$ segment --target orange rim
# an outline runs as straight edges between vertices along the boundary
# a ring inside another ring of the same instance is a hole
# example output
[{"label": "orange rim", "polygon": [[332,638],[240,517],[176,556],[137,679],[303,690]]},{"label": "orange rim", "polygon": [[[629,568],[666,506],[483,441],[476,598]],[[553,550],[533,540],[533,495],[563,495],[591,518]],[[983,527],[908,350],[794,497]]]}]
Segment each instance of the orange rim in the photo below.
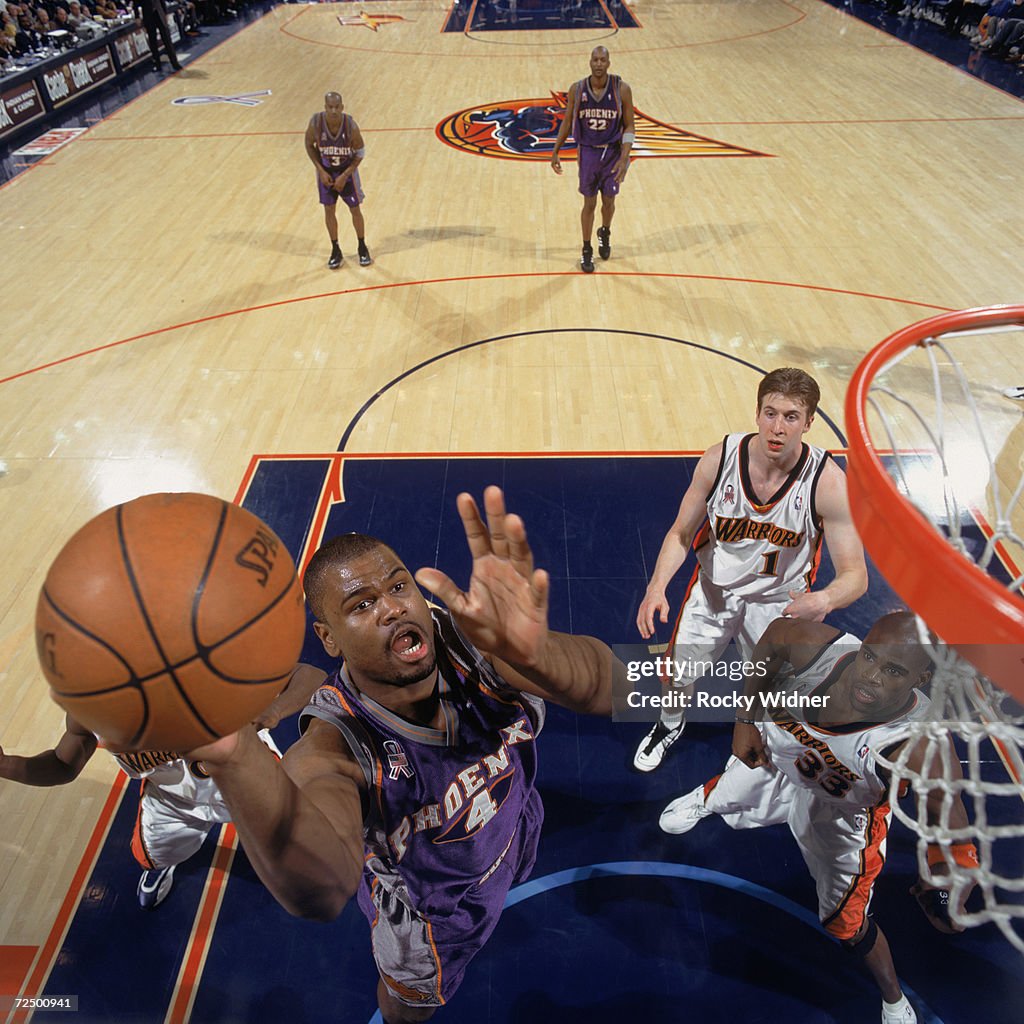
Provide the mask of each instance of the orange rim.
[{"label": "orange rim", "polygon": [[853,520],[869,555],[897,593],[944,641],[957,648],[977,669],[1020,699],[1024,694],[1024,603],[985,571],[950,548],[941,534],[900,492],[882,464],[867,426],[867,398],[875,377],[893,357],[928,338],[959,330],[1007,326],[1024,326],[1024,305],[1008,305],[956,311],[931,317],[897,331],[869,352],[853,373],[846,395],[845,418],[848,437],[848,489]]}]

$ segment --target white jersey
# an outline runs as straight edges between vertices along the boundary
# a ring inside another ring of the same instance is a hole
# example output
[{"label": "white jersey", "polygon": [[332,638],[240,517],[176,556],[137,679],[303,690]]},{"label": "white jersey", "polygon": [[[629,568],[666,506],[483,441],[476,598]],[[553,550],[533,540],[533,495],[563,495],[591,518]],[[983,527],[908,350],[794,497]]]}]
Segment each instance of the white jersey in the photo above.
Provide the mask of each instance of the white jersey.
[{"label": "white jersey", "polygon": [[[783,707],[767,709],[763,730],[773,764],[792,784],[809,792],[834,807],[858,810],[875,807],[886,797],[889,784],[878,775],[876,754],[889,750],[907,738],[910,723],[926,716],[930,700],[915,688],[909,695],[907,706],[897,717],[885,722],[859,722],[827,729],[804,721],[802,714]],[[862,641],[849,634],[842,634],[823,647],[812,663],[793,676],[778,692],[782,694],[802,696],[825,696],[857,655]]]},{"label": "white jersey", "polygon": [[818,566],[823,530],[814,502],[817,483],[830,455],[826,450],[804,443],[796,465],[776,493],[766,497],[754,494],[749,475],[749,445],[757,434],[731,434],[724,437],[722,455],[716,478],[707,499],[707,519],[694,544],[701,571],[714,586],[743,598],[788,598],[789,591],[809,591]]},{"label": "white jersey", "polygon": [[119,766],[130,778],[144,780],[145,785],[157,787],[160,791],[161,799],[169,798],[181,804],[204,804],[214,800],[220,803],[220,797],[215,785],[200,761],[187,761],[170,752],[146,751],[131,753],[114,753],[113,755]]}]

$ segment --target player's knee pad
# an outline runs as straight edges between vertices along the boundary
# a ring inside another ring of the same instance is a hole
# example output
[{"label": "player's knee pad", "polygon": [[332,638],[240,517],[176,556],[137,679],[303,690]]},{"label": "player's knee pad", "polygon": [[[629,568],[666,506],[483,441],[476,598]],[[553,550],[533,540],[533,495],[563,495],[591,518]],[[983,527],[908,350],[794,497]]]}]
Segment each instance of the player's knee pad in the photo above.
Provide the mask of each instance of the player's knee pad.
[{"label": "player's knee pad", "polygon": [[868,918],[867,927],[860,938],[841,940],[841,945],[847,953],[862,961],[871,953],[876,943],[879,931],[877,926],[872,918]]}]

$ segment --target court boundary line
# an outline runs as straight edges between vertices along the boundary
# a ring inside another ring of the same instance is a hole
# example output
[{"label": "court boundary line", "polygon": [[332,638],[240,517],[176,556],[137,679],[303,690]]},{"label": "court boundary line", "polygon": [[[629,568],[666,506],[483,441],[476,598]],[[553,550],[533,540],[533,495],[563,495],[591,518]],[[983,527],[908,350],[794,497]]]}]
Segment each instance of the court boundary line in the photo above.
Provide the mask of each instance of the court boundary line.
[{"label": "court boundary line", "polygon": [[[566,277],[581,278],[578,270],[540,271],[476,275],[458,275],[453,277],[420,279],[354,287],[294,297],[216,313],[142,332],[131,336],[79,351],[0,378],[0,386],[30,375],[92,355],[152,337],[226,318],[278,308],[297,303],[400,288],[467,282]],[[849,289],[803,283],[721,275],[634,271],[602,271],[602,278],[638,278],[703,281],[788,288],[873,300],[951,313],[956,307]]]}]

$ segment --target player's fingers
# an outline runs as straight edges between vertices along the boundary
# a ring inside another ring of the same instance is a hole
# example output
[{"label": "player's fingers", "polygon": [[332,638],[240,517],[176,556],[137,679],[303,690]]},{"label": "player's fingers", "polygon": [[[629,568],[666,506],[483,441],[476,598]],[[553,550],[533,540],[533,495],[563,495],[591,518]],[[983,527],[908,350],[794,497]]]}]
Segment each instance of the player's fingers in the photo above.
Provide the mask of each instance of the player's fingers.
[{"label": "player's fingers", "polygon": [[539,569],[534,571],[530,582],[531,598],[532,596],[536,608],[546,612],[548,605],[548,601],[550,586],[550,579],[548,573],[544,570]]},{"label": "player's fingers", "polygon": [[491,485],[484,490],[484,506],[490,538],[490,550],[498,557],[504,559],[509,558],[509,539],[507,533],[507,517],[503,492],[497,486]]},{"label": "player's fingers", "polygon": [[459,494],[456,500],[458,511],[462,522],[471,556],[474,560],[486,556],[491,550],[490,535],[481,518],[476,502],[470,494],[464,492]]},{"label": "player's fingers", "polygon": [[508,514],[505,519],[505,527],[508,543],[509,557],[516,571],[525,578],[529,579],[534,572],[534,564],[532,551],[528,542],[525,526],[521,517],[515,514]]},{"label": "player's fingers", "polygon": [[454,613],[461,613],[466,606],[466,596],[454,582],[445,574],[437,569],[429,568],[421,568],[414,575],[417,582],[444,603]]}]

